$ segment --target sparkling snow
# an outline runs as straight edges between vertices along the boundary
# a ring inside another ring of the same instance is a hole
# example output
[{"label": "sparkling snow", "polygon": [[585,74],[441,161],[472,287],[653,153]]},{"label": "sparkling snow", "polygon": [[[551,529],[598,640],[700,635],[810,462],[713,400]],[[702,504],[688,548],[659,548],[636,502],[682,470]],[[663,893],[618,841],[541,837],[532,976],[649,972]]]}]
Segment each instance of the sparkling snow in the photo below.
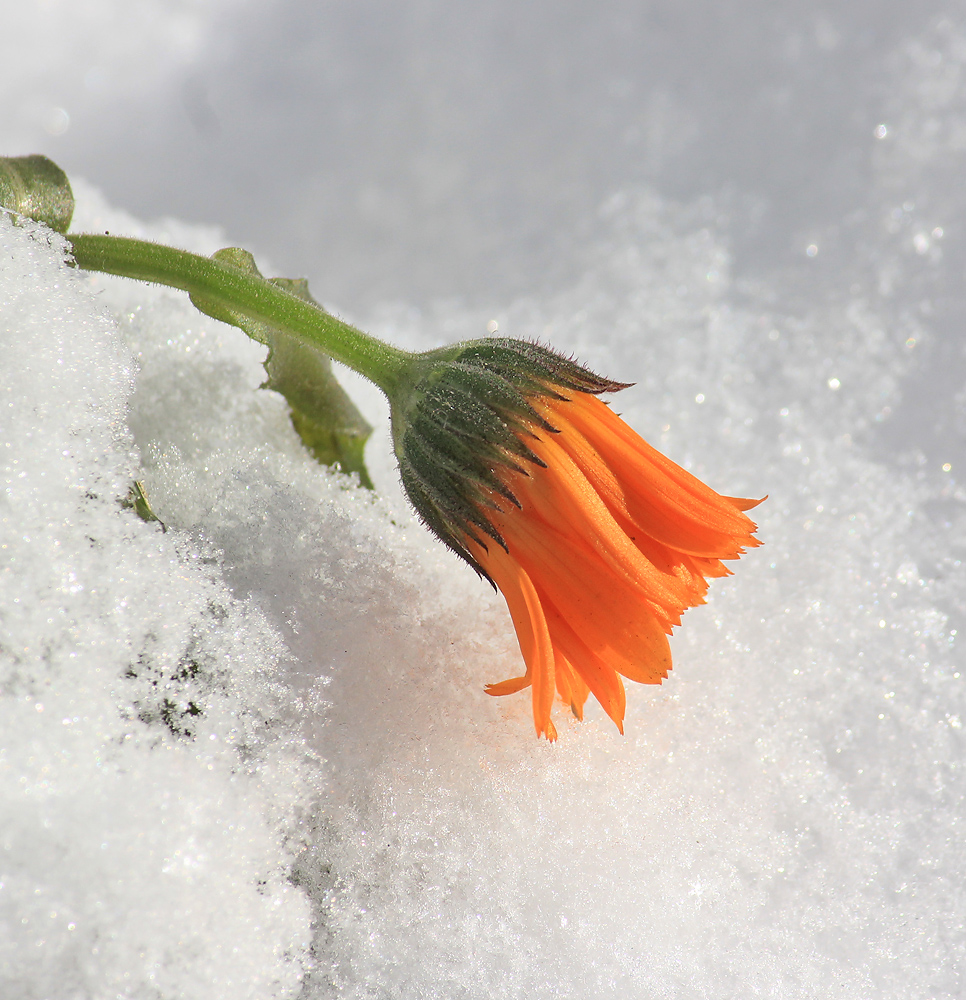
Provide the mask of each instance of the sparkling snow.
[{"label": "sparkling snow", "polygon": [[[260,346],[194,310],[181,293],[71,270],[63,239],[0,216],[0,997],[41,998],[960,998],[966,965],[963,722],[966,672],[957,632],[966,626],[966,13],[953,3],[817,13],[812,5],[781,4],[763,24],[758,4],[698,22],[635,13],[637,5],[575,3],[571,23],[542,4],[513,41],[514,6],[493,4],[478,54],[436,3],[399,5],[400,93],[391,95],[392,60],[379,62],[394,22],[366,30],[338,5],[321,5],[296,39],[295,4],[147,4],[117,21],[55,0],[15,15],[19,28],[53,31],[44,71],[36,50],[10,53],[1,72],[14,97],[0,117],[7,152],[46,151],[77,177],[75,229],[135,234],[207,253],[244,242],[267,271],[308,274],[316,296],[407,348],[422,348],[488,331],[549,340],[602,372],[638,382],[613,404],[647,438],[723,492],[769,498],[756,512],[764,544],[715,585],[672,640],[676,668],[662,687],[629,687],[625,737],[597,709],[579,724],[558,709],[555,746],[534,739],[527,697],[488,699],[482,685],[518,671],[520,657],[502,600],[420,528],[396,487],[384,406],[378,392],[350,374],[345,381],[377,428],[368,456],[378,496],[320,468],[302,450],[280,398],[257,387],[264,379]],[[512,94],[537,75],[513,45],[548,31],[532,60],[548,78],[573,81],[555,60],[579,49],[590,25],[587,87],[534,97],[536,106],[577,107],[535,141],[526,109],[500,117],[491,93],[470,148],[495,143],[494,192],[478,167],[439,159],[452,115],[473,115],[471,81],[490,78],[484,55],[510,48],[491,85]],[[244,132],[294,146],[320,92],[346,96],[344,119],[329,107],[332,163],[311,143],[309,161],[280,168],[299,197],[315,186],[318,216],[294,222],[289,204],[217,144]],[[609,76],[608,45],[655,31],[694,73],[693,87],[668,69],[664,88],[628,67],[628,41]],[[260,34],[278,45],[252,64],[261,100],[244,116],[231,82]],[[155,137],[107,147],[111,111],[124,123],[141,107],[156,115]],[[436,116],[415,141],[388,118],[358,113],[425,102]],[[361,119],[380,163],[403,165],[377,182],[358,176],[350,206]],[[166,532],[122,505],[132,480],[142,480]],[[272,60],[296,51],[279,79],[316,81],[314,91],[270,87]],[[373,93],[344,68],[372,66]],[[615,139],[611,166],[589,140]],[[204,202],[217,163],[225,190]],[[269,114],[275,100],[292,100],[281,125]],[[198,135],[187,137],[176,117],[187,112]]]}]

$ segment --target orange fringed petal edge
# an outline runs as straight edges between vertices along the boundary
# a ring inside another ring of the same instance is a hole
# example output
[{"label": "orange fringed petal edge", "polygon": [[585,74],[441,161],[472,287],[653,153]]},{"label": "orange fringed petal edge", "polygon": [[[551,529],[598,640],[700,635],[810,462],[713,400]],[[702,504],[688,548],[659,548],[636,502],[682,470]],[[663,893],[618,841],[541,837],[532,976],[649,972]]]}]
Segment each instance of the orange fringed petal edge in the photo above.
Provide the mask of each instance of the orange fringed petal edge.
[{"label": "orange fringed petal edge", "polygon": [[761,542],[752,535],[757,526],[743,513],[762,501],[722,496],[654,449],[594,395],[575,392],[573,400],[538,399],[534,407],[559,433],[538,430],[524,441],[547,468],[530,467],[529,474],[505,470],[502,479],[521,505],[519,510],[495,495],[491,520],[508,547],[468,541],[475,557],[505,595],[527,668],[525,676],[486,686],[487,693],[503,696],[531,686],[536,733],[557,738],[550,714],[555,691],[578,719],[591,692],[622,732],[626,698],[620,675],[641,683],[660,683],[672,668],[667,636],[685,609],[703,602],[708,579],[730,574],[721,560],[736,558]]}]

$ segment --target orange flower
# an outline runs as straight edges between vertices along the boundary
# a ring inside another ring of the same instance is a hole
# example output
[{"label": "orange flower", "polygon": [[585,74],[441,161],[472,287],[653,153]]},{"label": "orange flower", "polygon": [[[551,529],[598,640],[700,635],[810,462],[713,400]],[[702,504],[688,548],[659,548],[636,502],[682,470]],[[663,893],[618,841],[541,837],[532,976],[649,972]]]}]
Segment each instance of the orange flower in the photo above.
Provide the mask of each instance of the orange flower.
[{"label": "orange flower", "polygon": [[722,497],[651,447],[596,396],[623,387],[535,345],[503,340],[461,345],[448,352],[446,368],[436,376],[400,434],[396,413],[393,420],[404,486],[428,526],[504,593],[526,665],[526,674],[485,688],[490,695],[509,695],[530,685],[536,733],[557,739],[550,712],[557,693],[579,719],[591,692],[622,732],[625,703],[622,676],[641,683],[660,683],[672,667],[667,637],[685,609],[704,602],[708,578],[730,574],[721,560],[738,558],[747,548],[759,545],[755,525],[743,512],[761,501]]},{"label": "orange flower", "polygon": [[504,479],[522,506],[489,514],[507,546],[470,544],[478,559],[506,597],[527,667],[525,676],[486,686],[489,694],[502,696],[532,685],[533,714],[537,732],[552,740],[557,737],[550,713],[555,690],[579,719],[590,691],[622,732],[625,698],[621,676],[642,683],[661,683],[672,666],[667,636],[686,608],[704,603],[708,578],[731,573],[720,560],[736,558],[760,542],[751,535],[756,526],[743,512],[760,501],[722,497],[650,446],[595,396],[576,392],[571,400],[545,400],[535,408],[560,434],[540,433],[527,444],[546,466],[523,473],[509,471]]}]

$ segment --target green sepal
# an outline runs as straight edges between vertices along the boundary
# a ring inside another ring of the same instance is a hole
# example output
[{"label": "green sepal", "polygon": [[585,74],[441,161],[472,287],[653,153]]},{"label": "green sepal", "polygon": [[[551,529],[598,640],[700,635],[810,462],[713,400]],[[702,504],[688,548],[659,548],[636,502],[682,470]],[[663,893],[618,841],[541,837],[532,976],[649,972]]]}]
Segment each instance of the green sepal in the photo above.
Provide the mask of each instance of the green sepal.
[{"label": "green sepal", "polygon": [[468,525],[459,523],[446,513],[424,478],[415,473],[407,461],[401,458],[399,465],[400,477],[404,489],[422,523],[438,538],[476,571],[478,575],[488,580],[495,590],[497,585],[466,546],[465,540],[469,537],[481,544],[486,545]]},{"label": "green sepal", "polygon": [[555,389],[568,389],[595,394],[618,391],[629,387],[630,383],[620,383],[600,376],[574,361],[537,344],[508,338],[490,338],[466,343],[454,359],[462,363],[490,371],[512,382],[526,395],[540,395],[561,399],[565,398]]},{"label": "green sepal", "polygon": [[[532,407],[519,387],[507,379],[492,371],[475,367],[461,360],[453,363],[452,370],[459,373],[460,388],[468,390],[479,398],[486,400],[488,405],[502,415],[518,431],[529,434],[531,426],[535,425],[546,431],[553,433],[557,430]],[[548,394],[545,387],[541,394]]]},{"label": "green sepal", "polygon": [[526,442],[560,432],[532,404],[539,399],[568,403],[575,393],[603,393],[628,387],[601,377],[573,361],[536,344],[501,337],[454,345],[424,354],[414,360],[406,394],[392,400],[393,435],[404,489],[425,525],[483,576],[489,577],[469,547],[470,540],[486,549],[493,543],[507,549],[506,542],[492,522],[492,511],[511,513],[514,507],[524,516],[521,503],[508,484],[510,475],[536,475],[546,466]]},{"label": "green sepal", "polygon": [[[373,430],[336,379],[327,356],[293,335],[263,322],[251,319],[215,301],[192,293],[191,301],[200,311],[243,330],[248,336],[270,348],[265,366],[268,377],[263,387],[279,392],[289,403],[293,426],[303,442],[320,463],[358,474],[362,486],[372,489],[373,485],[364,462],[364,447]],[[275,285],[322,310],[321,305],[314,300],[304,279],[263,278],[249,252],[239,248],[225,248],[212,255],[212,259]]]},{"label": "green sepal", "polygon": [[470,445],[456,441],[440,447],[439,439],[423,434],[410,436],[406,442],[407,456],[416,471],[424,470],[427,477],[442,470],[453,479],[467,484],[468,495],[487,506],[495,508],[500,506],[490,499],[488,492],[497,494],[519,509],[521,505],[516,496],[496,474],[495,467],[501,465],[527,475],[525,468],[497,453],[489,461]]},{"label": "green sepal", "polygon": [[20,157],[0,157],[0,206],[41,223],[60,233],[66,233],[74,211],[74,198],[67,175],[50,159],[40,154]]}]

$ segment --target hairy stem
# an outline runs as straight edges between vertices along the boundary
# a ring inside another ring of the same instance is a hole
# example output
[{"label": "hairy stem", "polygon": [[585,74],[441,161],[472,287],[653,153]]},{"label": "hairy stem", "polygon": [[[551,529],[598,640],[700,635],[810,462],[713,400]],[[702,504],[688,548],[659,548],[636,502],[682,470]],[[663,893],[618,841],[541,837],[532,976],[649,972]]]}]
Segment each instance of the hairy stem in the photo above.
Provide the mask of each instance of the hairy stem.
[{"label": "hairy stem", "polygon": [[76,263],[82,268],[171,286],[222,304],[227,308],[290,333],[371,380],[390,396],[405,373],[413,355],[384,343],[266,280],[249,274],[240,269],[200,255],[145,241],[107,235],[85,234],[68,234]]}]

